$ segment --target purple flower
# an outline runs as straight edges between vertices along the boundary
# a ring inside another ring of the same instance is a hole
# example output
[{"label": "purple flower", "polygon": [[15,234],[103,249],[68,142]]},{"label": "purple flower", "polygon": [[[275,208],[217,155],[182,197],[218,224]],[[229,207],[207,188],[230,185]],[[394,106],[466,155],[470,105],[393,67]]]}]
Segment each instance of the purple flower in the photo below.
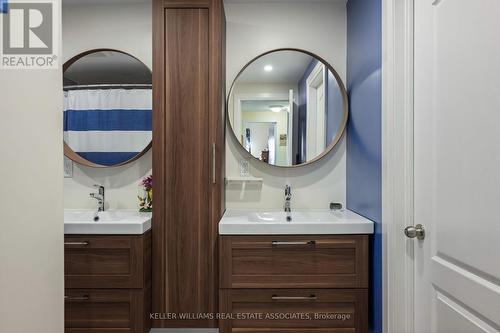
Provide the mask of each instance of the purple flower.
[{"label": "purple flower", "polygon": [[152,175],[150,175],[146,177],[141,181],[141,185],[147,190],[149,190],[153,188],[153,179]]}]

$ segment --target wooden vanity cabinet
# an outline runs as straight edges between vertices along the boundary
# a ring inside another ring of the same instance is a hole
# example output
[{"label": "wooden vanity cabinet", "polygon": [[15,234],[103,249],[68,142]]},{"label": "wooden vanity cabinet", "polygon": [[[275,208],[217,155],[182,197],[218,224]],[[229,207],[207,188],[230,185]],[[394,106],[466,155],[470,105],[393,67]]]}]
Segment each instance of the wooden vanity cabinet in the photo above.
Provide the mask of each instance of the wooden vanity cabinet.
[{"label": "wooden vanity cabinet", "polygon": [[151,251],[152,243],[151,230],[143,235],[65,235],[65,333],[148,333],[151,326],[149,316],[151,309]]},{"label": "wooden vanity cabinet", "polygon": [[220,333],[236,332],[241,333],[259,332],[264,333],[344,333],[349,332],[364,333],[368,331],[368,264],[368,235],[343,235],[333,236],[296,235],[292,236],[220,236],[220,311],[221,315],[232,314],[227,318],[219,322]]},{"label": "wooden vanity cabinet", "polygon": [[153,320],[153,326],[160,328],[202,328],[217,327],[216,319],[179,319],[181,314],[211,314],[217,312],[218,270],[217,227],[224,210],[224,138],[225,130],[224,17],[222,0],[153,0],[153,171],[155,183],[155,197],[153,229],[153,254],[154,262],[153,285],[153,312],[163,314],[176,314],[177,318]]}]

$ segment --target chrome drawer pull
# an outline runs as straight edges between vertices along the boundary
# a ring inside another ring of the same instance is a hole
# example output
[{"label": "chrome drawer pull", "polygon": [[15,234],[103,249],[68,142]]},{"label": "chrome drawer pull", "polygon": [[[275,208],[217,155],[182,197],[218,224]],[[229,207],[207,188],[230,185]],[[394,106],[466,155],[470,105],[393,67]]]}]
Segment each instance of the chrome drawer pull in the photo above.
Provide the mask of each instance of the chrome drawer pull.
[{"label": "chrome drawer pull", "polygon": [[315,295],[305,296],[282,296],[272,295],[272,300],[317,300],[317,298]]},{"label": "chrome drawer pull", "polygon": [[64,243],[65,247],[66,245],[71,246],[87,246],[91,243],[88,241],[84,241],[82,242],[66,242]]},{"label": "chrome drawer pull", "polygon": [[287,245],[301,245],[312,246],[316,244],[316,241],[312,240],[313,241],[272,241],[272,245],[274,246]]},{"label": "chrome drawer pull", "polygon": [[89,300],[89,296],[87,295],[83,295],[85,296],[76,297],[64,296],[64,299],[68,301],[84,301]]}]

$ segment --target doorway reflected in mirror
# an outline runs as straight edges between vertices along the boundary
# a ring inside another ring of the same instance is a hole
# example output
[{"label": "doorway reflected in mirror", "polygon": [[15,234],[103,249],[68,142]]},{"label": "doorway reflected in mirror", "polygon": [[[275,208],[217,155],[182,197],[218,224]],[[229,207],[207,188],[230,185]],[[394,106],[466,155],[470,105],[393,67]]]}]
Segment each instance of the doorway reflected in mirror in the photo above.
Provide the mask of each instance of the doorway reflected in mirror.
[{"label": "doorway reflected in mirror", "polygon": [[328,64],[318,57],[306,51],[294,49],[281,49],[266,53],[258,57],[244,67],[233,83],[227,105],[228,120],[233,133],[245,152],[254,158],[274,166],[289,167],[311,163],[321,158],[337,144],[345,129],[348,111],[347,96],[344,85],[336,71]]}]

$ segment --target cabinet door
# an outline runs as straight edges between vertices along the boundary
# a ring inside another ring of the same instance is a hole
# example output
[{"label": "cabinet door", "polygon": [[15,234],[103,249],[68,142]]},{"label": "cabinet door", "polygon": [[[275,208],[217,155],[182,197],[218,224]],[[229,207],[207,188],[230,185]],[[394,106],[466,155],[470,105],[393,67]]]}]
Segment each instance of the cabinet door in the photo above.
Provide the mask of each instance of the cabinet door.
[{"label": "cabinet door", "polygon": [[143,288],[150,275],[150,266],[149,262],[151,233],[143,235],[133,236],[125,235],[121,236],[109,235],[65,235],[65,288]]},{"label": "cabinet door", "polygon": [[220,264],[221,288],[368,288],[368,235],[316,236],[312,235],[294,236],[222,236],[220,242],[221,260]]},{"label": "cabinet door", "polygon": [[262,289],[258,290],[250,289],[223,289],[221,293],[221,306],[220,313],[232,316],[220,320],[220,333],[227,333],[235,332],[244,333],[264,332],[269,333],[342,333],[367,332],[368,293],[366,289],[349,289],[345,290],[331,289]]},{"label": "cabinet door", "polygon": [[[188,0],[182,1],[154,1],[154,116],[153,141],[155,189],[155,199],[153,229],[153,257],[155,261],[153,303],[154,313],[213,313],[217,307],[216,299],[217,291],[217,254],[216,247],[217,231],[216,227],[221,214],[221,187],[223,182],[219,172],[221,168],[222,126],[221,108],[222,85],[221,70],[221,0],[194,1]],[[212,320],[157,320],[153,323],[157,327],[214,327],[217,323]]]}]

